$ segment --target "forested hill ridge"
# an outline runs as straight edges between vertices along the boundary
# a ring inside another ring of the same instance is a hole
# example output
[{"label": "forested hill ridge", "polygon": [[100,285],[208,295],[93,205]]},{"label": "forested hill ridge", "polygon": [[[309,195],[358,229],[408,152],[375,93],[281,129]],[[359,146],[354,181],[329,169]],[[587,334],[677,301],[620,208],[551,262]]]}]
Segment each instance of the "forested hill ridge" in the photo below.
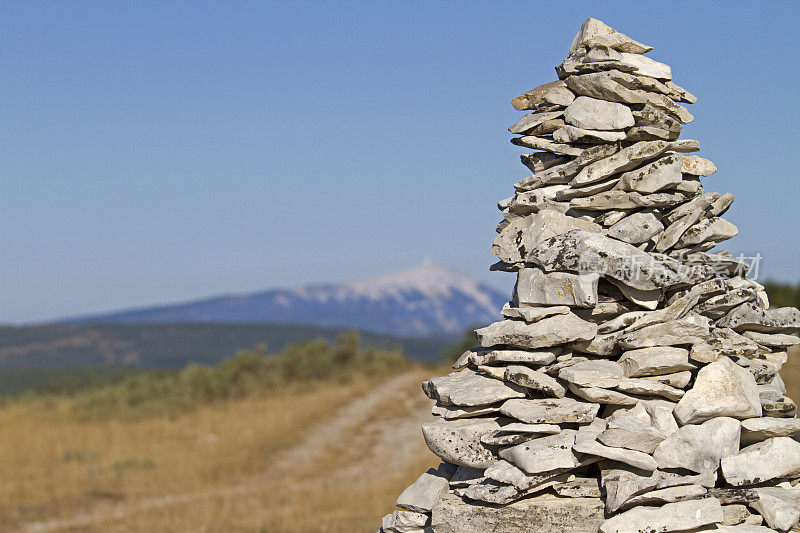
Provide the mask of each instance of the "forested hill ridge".
[{"label": "forested hill ridge", "polygon": [[[304,326],[261,324],[95,324],[78,326],[66,325],[16,327],[0,327],[0,370],[18,368],[73,367],[180,368],[190,363],[214,364],[233,355],[238,351],[263,344],[274,354],[295,343],[317,339],[334,340],[347,330]],[[441,358],[442,352],[458,340],[448,336],[432,337],[399,337],[365,332],[361,336],[363,346],[401,350],[410,358],[423,361],[435,361]]]}]

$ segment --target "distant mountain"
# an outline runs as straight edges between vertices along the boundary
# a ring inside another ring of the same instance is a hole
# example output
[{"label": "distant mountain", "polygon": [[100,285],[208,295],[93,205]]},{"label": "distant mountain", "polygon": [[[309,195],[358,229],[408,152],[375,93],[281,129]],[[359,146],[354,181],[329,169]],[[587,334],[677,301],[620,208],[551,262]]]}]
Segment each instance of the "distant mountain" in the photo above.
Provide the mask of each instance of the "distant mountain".
[{"label": "distant mountain", "polygon": [[186,303],[148,307],[106,314],[74,318],[60,322],[66,324],[88,324],[255,323],[308,325],[329,328],[349,328],[401,336],[456,336],[471,326],[487,324],[499,318],[499,310],[508,299],[506,295],[453,268],[426,261],[419,266],[371,278],[335,284],[315,285],[294,289],[264,291],[250,294],[215,297]]}]

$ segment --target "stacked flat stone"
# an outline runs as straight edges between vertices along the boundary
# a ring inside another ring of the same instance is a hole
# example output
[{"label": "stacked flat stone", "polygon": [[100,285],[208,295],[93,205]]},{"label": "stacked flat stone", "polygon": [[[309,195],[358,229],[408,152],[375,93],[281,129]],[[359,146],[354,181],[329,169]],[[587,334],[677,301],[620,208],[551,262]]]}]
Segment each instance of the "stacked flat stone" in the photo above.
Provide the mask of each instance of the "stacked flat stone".
[{"label": "stacked flat stone", "polygon": [[671,68],[644,55],[652,49],[594,19],[587,19],[576,36],[567,57],[556,69],[559,79],[512,99],[514,108],[530,112],[510,128],[515,145],[538,150],[520,157],[533,174],[515,184],[515,195],[499,203],[503,218],[491,251],[501,259],[492,269],[516,272],[517,281],[511,301],[502,309],[504,319],[476,331],[478,346],[460,356],[453,373],[423,383],[424,393],[436,402],[432,412],[436,419],[421,428],[429,448],[445,462],[424,474],[397,499],[398,511],[384,518],[382,532],[557,531],[788,531],[800,519],[800,422],[779,374],[800,327],[800,310],[770,307],[763,287],[747,277],[747,265],[727,253],[710,250],[738,233],[735,226],[721,217],[732,204],[733,195],[705,192],[700,179],[717,171],[712,161],[688,154],[700,150],[698,141],[679,139],[682,125],[693,119],[682,103],[694,103],[697,98],[671,81]]}]

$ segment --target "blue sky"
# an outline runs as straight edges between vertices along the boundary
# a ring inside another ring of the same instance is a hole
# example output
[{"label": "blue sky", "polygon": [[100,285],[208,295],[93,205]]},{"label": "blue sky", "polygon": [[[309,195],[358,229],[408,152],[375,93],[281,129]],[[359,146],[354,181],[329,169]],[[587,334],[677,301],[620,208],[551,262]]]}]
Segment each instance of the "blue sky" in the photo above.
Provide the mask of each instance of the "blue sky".
[{"label": "blue sky", "polygon": [[683,137],[701,139],[703,151],[721,170],[705,182],[706,189],[734,193],[738,199],[727,216],[741,231],[729,246],[732,251],[763,254],[762,277],[800,281],[798,113],[797,3],[684,2],[140,2],[16,2],[0,2],[0,55],[2,59],[0,151],[0,322],[23,322],[226,293],[368,276],[419,263],[424,257],[452,265],[491,283],[507,287],[508,275],[488,272],[489,248],[499,216],[494,202],[511,194],[513,183],[527,174],[505,129],[521,115],[507,103],[514,95],[556,78],[553,69],[564,57],[581,21],[590,15],[655,48],[649,56],[672,65],[675,81],[700,97]]}]

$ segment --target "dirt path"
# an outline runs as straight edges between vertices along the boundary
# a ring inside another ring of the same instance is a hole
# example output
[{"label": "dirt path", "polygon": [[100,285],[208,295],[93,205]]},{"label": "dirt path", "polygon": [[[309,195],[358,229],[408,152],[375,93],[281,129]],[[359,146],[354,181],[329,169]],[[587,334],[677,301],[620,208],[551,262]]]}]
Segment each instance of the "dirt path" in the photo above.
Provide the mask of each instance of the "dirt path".
[{"label": "dirt path", "polygon": [[[27,532],[43,532],[85,528],[108,522],[123,521],[131,514],[209,499],[236,497],[263,490],[266,484],[275,485],[275,480],[280,480],[280,491],[303,491],[319,483],[320,473],[324,473],[325,485],[364,483],[390,465],[408,464],[418,458],[421,438],[420,424],[430,419],[430,403],[421,392],[419,384],[424,374],[416,370],[404,373],[381,383],[377,388],[354,399],[322,421],[309,428],[295,446],[278,454],[270,468],[236,484],[194,493],[128,499],[114,504],[98,504],[94,510],[67,518],[26,523],[21,530]],[[287,514],[297,511],[289,508],[277,512]]]}]

